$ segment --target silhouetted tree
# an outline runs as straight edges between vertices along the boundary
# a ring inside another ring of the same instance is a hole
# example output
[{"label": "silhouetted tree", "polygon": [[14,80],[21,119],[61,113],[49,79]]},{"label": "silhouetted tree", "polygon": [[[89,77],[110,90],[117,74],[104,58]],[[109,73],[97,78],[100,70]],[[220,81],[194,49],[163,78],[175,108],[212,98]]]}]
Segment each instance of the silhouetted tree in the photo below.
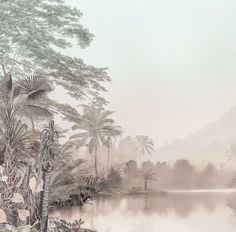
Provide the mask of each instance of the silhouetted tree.
[{"label": "silhouetted tree", "polygon": [[193,165],[192,166],[188,160],[181,159],[183,160],[177,160],[174,165],[173,170],[173,174],[172,172],[173,178],[173,183],[174,187],[179,188],[190,188],[193,184],[195,171]]},{"label": "silhouetted tree", "polygon": [[157,173],[155,171],[154,166],[150,161],[147,161],[143,162],[140,168],[139,173],[139,177],[144,180],[144,189],[146,193],[148,189],[148,182],[154,180],[152,181],[157,181],[157,177],[156,179]]},{"label": "silhouetted tree", "polygon": [[220,173],[219,172],[213,164],[209,162],[199,173],[198,177],[196,181],[196,185],[201,188],[216,188],[222,184],[221,179]]}]

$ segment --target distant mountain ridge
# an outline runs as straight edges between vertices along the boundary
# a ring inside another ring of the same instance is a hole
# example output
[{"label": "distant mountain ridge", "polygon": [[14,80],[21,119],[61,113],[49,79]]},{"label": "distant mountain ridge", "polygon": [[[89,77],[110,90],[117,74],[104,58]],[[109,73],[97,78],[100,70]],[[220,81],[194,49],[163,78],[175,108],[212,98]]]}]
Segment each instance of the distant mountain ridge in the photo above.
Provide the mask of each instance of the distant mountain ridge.
[{"label": "distant mountain ridge", "polygon": [[230,145],[236,143],[236,106],[223,115],[223,117],[216,121],[207,125],[198,131],[184,138],[171,143],[160,148],[156,150],[154,155],[157,160],[166,161],[173,161],[177,159],[188,159],[195,162],[199,163],[200,162],[209,161],[217,163],[222,162],[227,162],[227,150],[229,149]]}]

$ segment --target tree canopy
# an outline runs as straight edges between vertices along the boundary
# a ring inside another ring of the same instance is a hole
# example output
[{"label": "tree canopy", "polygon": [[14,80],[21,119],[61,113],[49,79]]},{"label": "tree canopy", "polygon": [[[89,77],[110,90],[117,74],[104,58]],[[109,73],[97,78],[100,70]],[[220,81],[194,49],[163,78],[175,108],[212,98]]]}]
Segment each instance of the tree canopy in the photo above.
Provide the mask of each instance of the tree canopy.
[{"label": "tree canopy", "polygon": [[75,57],[68,56],[63,53],[63,49],[67,49],[76,45],[82,48],[88,47],[93,39],[93,34],[87,29],[80,24],[80,20],[82,13],[77,9],[70,6],[66,5],[64,0],[0,0],[1,7],[0,10],[0,62],[3,70],[2,74],[11,72],[15,78],[24,75],[28,75],[36,71],[42,73],[55,83],[64,87],[69,95],[77,99],[87,99],[91,102],[105,103],[105,99],[99,94],[105,90],[103,83],[110,80],[105,68],[97,68],[93,66],[85,64],[82,59]]}]

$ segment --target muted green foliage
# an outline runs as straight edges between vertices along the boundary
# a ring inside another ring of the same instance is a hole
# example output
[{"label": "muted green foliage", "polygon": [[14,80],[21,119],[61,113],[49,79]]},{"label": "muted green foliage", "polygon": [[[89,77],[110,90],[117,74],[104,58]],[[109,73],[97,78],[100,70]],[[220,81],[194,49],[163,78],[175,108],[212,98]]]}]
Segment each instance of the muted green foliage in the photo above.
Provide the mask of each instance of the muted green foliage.
[{"label": "muted green foliage", "polygon": [[[106,136],[116,136],[115,126],[111,131],[113,120],[107,118],[112,112],[99,110],[107,103],[100,93],[105,92],[104,83],[110,81],[106,68],[98,68],[84,63],[82,59],[66,55],[65,49],[77,46],[81,48],[88,47],[94,36],[80,24],[81,12],[77,9],[66,5],[64,0],[0,0],[0,127],[0,157],[3,164],[2,168],[4,175],[1,182],[2,212],[6,214],[7,220],[11,225],[19,226],[28,224],[36,227],[40,224],[40,231],[86,231],[80,227],[83,222],[81,220],[70,223],[63,220],[50,221],[50,225],[55,224],[54,230],[47,229],[48,213],[48,205],[55,200],[61,200],[55,193],[60,193],[60,197],[72,198],[75,194],[82,205],[105,187],[104,179],[97,176],[97,167],[96,170],[96,177],[88,176],[79,168],[85,161],[81,159],[74,162],[70,159],[71,147],[89,144],[89,152],[97,151],[98,146],[107,142]],[[36,122],[40,122],[45,118],[52,118],[52,114],[60,112],[65,119],[75,124],[74,129],[82,129],[86,134],[81,141],[69,141],[62,145],[58,141],[59,136],[54,126],[54,122],[50,120],[49,126],[43,130],[40,142],[38,130],[35,126]],[[62,86],[68,95],[80,101],[81,105],[88,105],[93,107],[93,113],[87,108],[82,117],[72,106],[56,102],[48,98],[47,94],[53,90],[52,86]],[[20,202],[8,202],[16,194],[22,198]],[[41,183],[39,192],[35,191],[37,183]],[[21,211],[27,213],[26,219],[22,219]],[[90,119],[94,122],[92,129],[88,124]],[[23,226],[22,231],[27,231],[30,227]]]},{"label": "muted green foliage", "polygon": [[55,217],[50,217],[49,220],[49,225],[48,232],[94,232],[96,231],[81,228],[81,226],[84,222],[80,219],[73,222],[68,222],[62,219]]},{"label": "muted green foliage", "polygon": [[93,39],[93,35],[89,31],[80,24],[80,19],[82,14],[78,9],[70,7],[62,0],[8,0],[10,1],[0,0],[0,62],[4,72],[12,72],[16,78],[29,74],[36,71],[42,73],[55,83],[64,87],[69,95],[77,99],[86,99],[95,104],[102,104],[106,102],[105,99],[100,96],[100,92],[106,91],[102,84],[110,80],[105,68],[98,68],[85,64],[82,59],[65,55],[62,50],[72,47],[76,44],[83,48],[87,47]]},{"label": "muted green foliage", "polygon": [[122,180],[122,172],[121,168],[117,168],[111,167],[108,174],[106,181],[106,186],[108,190],[108,188],[111,189],[117,189],[121,186]]},{"label": "muted green foliage", "polygon": [[95,162],[94,161],[95,169],[95,173],[96,177],[98,175],[97,160],[97,153],[98,147],[102,145],[103,144],[107,144],[106,136],[110,135],[111,127],[114,121],[108,117],[114,112],[102,110],[101,108],[97,108],[85,107],[84,110],[83,114],[77,122],[72,128],[73,130],[77,130],[80,132],[71,136],[71,139],[76,139],[78,146],[82,146],[87,145],[88,147],[89,153],[90,153],[94,152],[94,156]]},{"label": "muted green foliage", "polygon": [[5,151],[7,142],[15,154],[22,157],[22,153],[26,154],[24,161],[28,155],[29,159],[29,150],[33,145],[29,143],[33,141],[29,137],[29,131],[27,131],[27,125],[20,120],[20,118],[28,118],[28,119],[40,117],[50,117],[51,115],[47,108],[46,108],[41,105],[41,101],[46,97],[47,93],[51,91],[51,88],[44,76],[33,75],[33,76],[26,77],[14,82],[10,74],[8,72],[0,82],[0,123],[1,127],[0,132],[1,159],[3,159],[3,155]]},{"label": "muted green foliage", "polygon": [[60,184],[56,184],[52,185],[52,190],[50,202],[52,207],[57,206],[55,207],[65,206],[84,205],[88,200],[92,200],[95,195],[100,192],[105,188],[106,184],[105,180],[104,179],[100,177],[86,176],[78,176],[80,177],[69,179],[68,180],[66,176],[63,180]]}]

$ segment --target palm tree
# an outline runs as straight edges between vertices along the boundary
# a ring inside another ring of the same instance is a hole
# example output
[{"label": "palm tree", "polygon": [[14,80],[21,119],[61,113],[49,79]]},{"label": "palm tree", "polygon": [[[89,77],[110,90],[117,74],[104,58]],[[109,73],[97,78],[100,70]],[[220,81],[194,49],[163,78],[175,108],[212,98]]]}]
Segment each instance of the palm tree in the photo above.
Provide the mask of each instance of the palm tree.
[{"label": "palm tree", "polygon": [[148,161],[143,163],[141,168],[139,172],[139,177],[144,180],[144,189],[146,193],[148,189],[148,181],[154,180],[155,181],[156,181],[155,176],[158,174],[155,171],[155,169],[153,165]]},{"label": "palm tree", "polygon": [[147,136],[142,135],[138,135],[134,137],[135,148],[136,152],[138,152],[140,155],[140,163],[141,165],[142,156],[146,155],[144,154],[146,153],[151,154],[151,153],[154,149],[154,143],[152,139]]},{"label": "palm tree", "polygon": [[[51,112],[42,112],[42,110],[41,109],[39,113],[38,110],[38,106],[42,106],[42,102],[47,99],[46,98],[47,94],[52,91],[52,89],[49,83],[46,78],[46,77],[35,74],[34,75],[28,76],[18,81],[15,86],[15,91],[19,93],[19,95],[24,96],[25,96],[25,103],[33,104],[37,104],[37,110],[27,107],[25,107],[24,112],[23,112],[26,117],[30,119],[32,127],[33,133],[33,139],[35,135],[35,131],[34,120],[32,119],[39,118],[40,118],[46,114],[46,116],[51,116]],[[42,109],[45,110],[45,108]],[[47,114],[50,113],[49,115]]]},{"label": "palm tree", "polygon": [[109,174],[110,166],[110,150],[112,147],[113,143],[117,136],[120,136],[122,132],[122,130],[120,126],[114,125],[114,123],[112,123],[109,127],[107,132],[105,140],[106,140],[105,145],[107,148],[107,175]]},{"label": "palm tree", "polygon": [[26,124],[21,123],[20,117],[25,117],[30,118],[33,126],[33,117],[50,117],[51,113],[44,107],[40,105],[40,99],[44,97],[51,90],[50,86],[44,77],[36,75],[29,77],[13,82],[12,77],[10,73],[7,73],[2,79],[0,83],[0,110],[1,140],[3,141],[1,150],[2,152],[1,156],[3,156],[7,143],[11,148],[11,149],[15,150],[16,141],[18,141],[21,137],[21,142],[25,136]]},{"label": "palm tree", "polygon": [[78,143],[81,146],[87,144],[89,149],[89,153],[93,153],[94,151],[94,158],[95,176],[97,177],[98,173],[97,164],[97,155],[98,147],[103,144],[105,145],[107,141],[105,139],[109,131],[110,127],[110,126],[113,122],[113,120],[108,118],[108,116],[112,114],[113,112],[100,109],[101,108],[93,108],[85,107],[84,110],[83,116],[79,119],[78,120],[78,124],[75,125],[71,128],[74,130],[78,130],[81,132],[71,136],[71,139],[80,139]]},{"label": "palm tree", "polygon": [[53,169],[54,165],[55,157],[56,154],[58,134],[55,130],[54,125],[54,121],[50,120],[49,125],[48,127],[44,129],[42,133],[41,152],[41,162],[42,166],[43,178],[44,183],[43,190],[41,198],[40,213],[41,222],[40,223],[40,231],[45,232],[47,231],[48,214],[49,196],[50,191],[51,173]]}]

